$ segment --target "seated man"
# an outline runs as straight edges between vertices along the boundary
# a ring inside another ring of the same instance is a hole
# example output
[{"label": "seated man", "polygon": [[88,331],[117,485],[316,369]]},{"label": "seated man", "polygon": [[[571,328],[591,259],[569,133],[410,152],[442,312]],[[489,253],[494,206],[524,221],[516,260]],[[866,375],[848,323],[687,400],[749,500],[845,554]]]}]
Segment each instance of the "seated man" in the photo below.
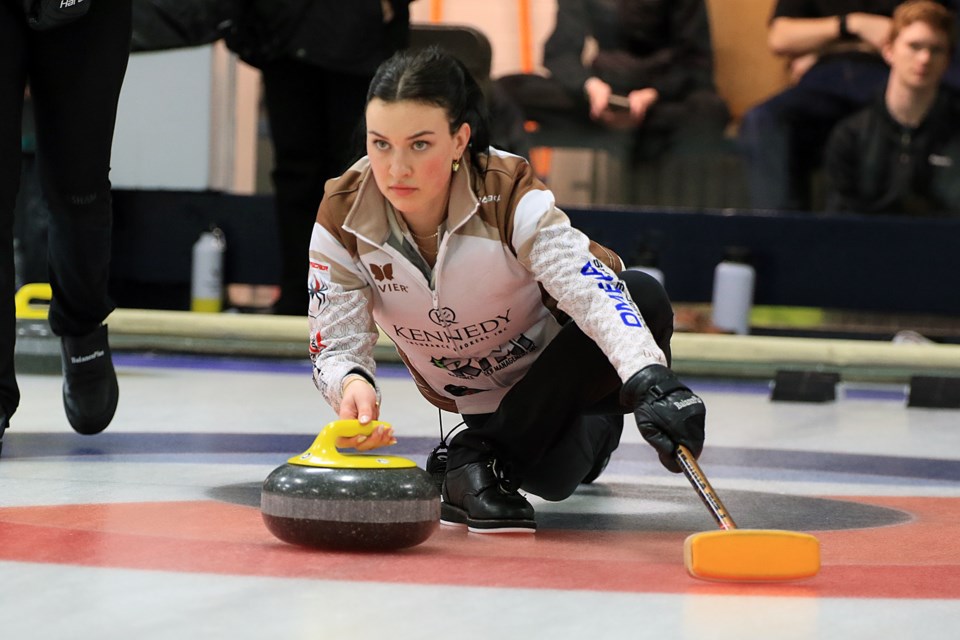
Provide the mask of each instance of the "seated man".
[{"label": "seated man", "polygon": [[874,104],[837,124],[828,144],[825,161],[828,186],[828,210],[910,215],[960,214],[960,98],[941,84],[957,41],[953,14],[932,0],[910,0],[895,9],[889,42],[882,49],[883,57],[891,67],[885,95]]},{"label": "seated man", "polygon": [[[500,78],[497,85],[520,106],[525,117],[545,127],[562,127],[569,130],[572,122],[593,130],[613,129],[634,132],[637,155],[648,159],[687,139],[701,141],[707,132],[719,140],[729,117],[727,108],[713,85],[713,61],[707,13],[703,0],[559,0],[556,27],[544,47],[544,63],[551,77],[523,74]],[[582,59],[588,36],[595,38],[598,50],[592,62],[584,66]]]},{"label": "seated man", "polygon": [[888,70],[879,52],[888,37],[892,12],[901,0],[778,0],[769,27],[768,43],[775,54],[789,58],[793,86],[748,111],[741,122],[740,139],[746,163],[751,206],[762,209],[810,210],[810,175],[819,166],[829,132],[840,119],[864,107],[883,90]]}]

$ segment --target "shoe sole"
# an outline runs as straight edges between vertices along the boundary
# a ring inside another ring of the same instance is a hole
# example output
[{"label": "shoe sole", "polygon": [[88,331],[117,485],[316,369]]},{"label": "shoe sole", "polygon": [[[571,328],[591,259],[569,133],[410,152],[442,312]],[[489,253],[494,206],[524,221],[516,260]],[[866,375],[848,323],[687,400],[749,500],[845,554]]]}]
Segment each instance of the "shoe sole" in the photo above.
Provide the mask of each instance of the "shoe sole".
[{"label": "shoe sole", "polygon": [[473,519],[464,510],[445,503],[441,503],[441,513],[440,524],[444,526],[457,527],[461,528],[466,527],[469,532],[486,534],[509,533],[535,533],[537,525],[535,521],[523,519],[515,520],[505,519],[493,520]]}]

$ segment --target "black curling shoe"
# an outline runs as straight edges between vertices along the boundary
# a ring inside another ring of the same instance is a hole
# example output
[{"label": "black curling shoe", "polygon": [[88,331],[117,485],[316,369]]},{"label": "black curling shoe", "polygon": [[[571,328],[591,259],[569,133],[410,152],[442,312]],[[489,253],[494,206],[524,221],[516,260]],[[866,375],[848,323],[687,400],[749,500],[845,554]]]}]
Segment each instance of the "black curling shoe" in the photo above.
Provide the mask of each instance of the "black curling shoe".
[{"label": "black curling shoe", "polygon": [[470,531],[478,533],[507,533],[516,532],[531,533],[535,531],[534,509],[526,499],[516,491],[507,487],[497,470],[497,462],[492,459],[487,461],[471,463],[447,471],[443,484],[441,510],[441,524],[467,527]]},{"label": "black curling shoe", "polygon": [[63,398],[66,415],[73,429],[79,433],[89,435],[101,432],[109,425],[117,408],[119,393],[117,378],[112,362],[106,325],[102,325],[91,333],[80,337],[64,336],[60,339],[64,379],[63,384]]}]

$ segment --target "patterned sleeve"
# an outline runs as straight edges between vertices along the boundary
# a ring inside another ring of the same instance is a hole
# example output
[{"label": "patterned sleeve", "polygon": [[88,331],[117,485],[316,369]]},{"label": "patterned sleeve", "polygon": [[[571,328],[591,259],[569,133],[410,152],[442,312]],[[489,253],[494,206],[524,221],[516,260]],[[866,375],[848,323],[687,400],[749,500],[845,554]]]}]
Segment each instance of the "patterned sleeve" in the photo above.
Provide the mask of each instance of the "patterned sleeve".
[{"label": "patterned sleeve", "polygon": [[520,198],[515,208],[513,224],[513,243],[519,258],[531,271],[547,292],[557,301],[559,308],[572,318],[587,335],[598,344],[624,382],[644,366],[655,363],[666,365],[666,358],[654,339],[622,280],[589,252],[589,239],[583,233],[571,226],[566,215],[555,206],[552,193],[542,189],[531,189]]},{"label": "patterned sleeve", "polygon": [[[309,350],[312,363],[314,382],[328,403],[338,412],[342,398],[342,380],[351,372],[361,374],[374,384],[376,366],[373,353],[379,334],[372,316],[370,286],[343,245],[321,225],[315,223],[310,245],[309,288]],[[378,400],[381,392],[377,389]]]}]

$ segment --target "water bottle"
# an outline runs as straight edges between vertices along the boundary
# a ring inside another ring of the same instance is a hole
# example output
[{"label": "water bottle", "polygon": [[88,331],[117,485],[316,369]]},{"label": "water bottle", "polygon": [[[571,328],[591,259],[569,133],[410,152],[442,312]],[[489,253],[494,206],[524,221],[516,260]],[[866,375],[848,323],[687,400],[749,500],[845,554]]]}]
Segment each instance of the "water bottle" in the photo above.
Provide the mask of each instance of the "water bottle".
[{"label": "water bottle", "polygon": [[755,284],[755,269],[746,261],[746,251],[737,248],[727,249],[724,259],[715,267],[712,300],[712,324],[722,331],[743,335],[749,334],[749,323]]},{"label": "water bottle", "polygon": [[191,311],[198,312],[216,313],[222,310],[224,293],[223,272],[223,266],[225,250],[225,241],[223,233],[219,228],[214,227],[209,231],[203,232],[193,246],[192,251],[191,290]]}]

